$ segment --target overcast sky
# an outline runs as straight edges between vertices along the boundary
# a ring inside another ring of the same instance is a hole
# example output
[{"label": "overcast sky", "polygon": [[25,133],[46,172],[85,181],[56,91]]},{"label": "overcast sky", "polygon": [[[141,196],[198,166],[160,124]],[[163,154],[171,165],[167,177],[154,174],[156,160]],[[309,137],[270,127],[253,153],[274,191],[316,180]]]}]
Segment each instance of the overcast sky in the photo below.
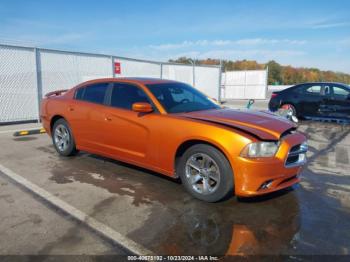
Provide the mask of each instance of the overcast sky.
[{"label": "overcast sky", "polygon": [[286,65],[313,67],[350,73],[350,0],[306,1],[281,1],[252,1],[188,0],[184,1],[168,0],[89,1],[45,0],[0,0],[0,42],[6,42],[39,46],[43,47],[104,53],[157,60],[165,60],[182,56],[196,58],[249,59],[265,62],[272,59]]}]

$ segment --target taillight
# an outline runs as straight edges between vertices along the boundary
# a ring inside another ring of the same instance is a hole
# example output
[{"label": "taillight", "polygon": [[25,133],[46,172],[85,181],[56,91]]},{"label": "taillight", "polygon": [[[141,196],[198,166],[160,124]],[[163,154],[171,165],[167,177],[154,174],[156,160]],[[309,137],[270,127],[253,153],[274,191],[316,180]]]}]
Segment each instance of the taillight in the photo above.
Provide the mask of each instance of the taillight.
[{"label": "taillight", "polygon": [[275,98],[279,95],[277,93],[272,93],[271,98]]}]

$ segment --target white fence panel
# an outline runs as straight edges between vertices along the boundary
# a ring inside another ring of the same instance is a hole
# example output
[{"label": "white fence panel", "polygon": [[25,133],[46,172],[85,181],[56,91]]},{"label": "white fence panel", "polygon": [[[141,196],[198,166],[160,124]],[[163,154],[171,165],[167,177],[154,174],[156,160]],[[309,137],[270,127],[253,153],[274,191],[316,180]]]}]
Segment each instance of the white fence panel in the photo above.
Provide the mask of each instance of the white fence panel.
[{"label": "white fence panel", "polygon": [[223,87],[225,90],[225,95],[224,99],[265,99],[267,92],[267,70],[249,70],[247,71],[232,71],[224,73],[222,77],[223,79]]},{"label": "white fence panel", "polygon": [[103,55],[45,49],[27,47],[0,45],[0,123],[9,122],[31,120],[37,120],[39,116],[39,100],[47,93],[55,90],[64,89],[68,89],[82,82],[93,79],[115,77],[147,77],[169,79],[178,81],[193,85],[201,91],[211,97],[218,99],[221,74],[220,67],[183,65],[117,57],[108,55]]},{"label": "white fence panel", "polygon": [[207,67],[203,66],[199,67],[195,66],[195,88],[196,88],[208,96],[215,99],[219,100],[219,94],[220,80],[221,68],[217,67]]},{"label": "white fence panel", "polygon": [[193,86],[193,67],[189,65],[185,65],[167,64],[163,64],[162,77],[164,79],[174,80],[186,83]]},{"label": "white fence panel", "polygon": [[225,75],[224,79],[226,80],[225,85],[228,85],[233,86],[231,85],[238,86],[245,86],[246,80],[246,71],[231,71],[233,72],[228,72],[224,73]]},{"label": "white fence panel", "polygon": [[117,58],[113,60],[115,61],[114,62],[120,63],[120,74],[115,74],[115,77],[143,77],[160,78],[161,76],[161,65],[157,63],[139,61],[126,59]]},{"label": "white fence panel", "polygon": [[34,49],[15,47],[0,46],[0,122],[20,121],[38,119],[38,102],[36,73],[35,54]]},{"label": "white fence panel", "polygon": [[93,79],[99,78],[112,77],[112,67],[111,58],[107,57],[82,54],[77,54],[43,50],[40,53],[40,62],[42,81],[42,94],[44,95],[49,92],[60,89],[68,89],[82,82]]}]

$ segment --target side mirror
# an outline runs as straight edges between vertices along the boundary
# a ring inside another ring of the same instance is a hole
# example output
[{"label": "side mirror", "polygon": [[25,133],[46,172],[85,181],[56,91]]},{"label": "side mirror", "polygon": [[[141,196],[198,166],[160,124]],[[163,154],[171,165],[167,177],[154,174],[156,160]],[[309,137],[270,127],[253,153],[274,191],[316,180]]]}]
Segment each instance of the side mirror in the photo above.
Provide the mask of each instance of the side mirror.
[{"label": "side mirror", "polygon": [[136,102],[138,103],[133,103],[132,106],[132,110],[136,112],[144,113],[148,113],[153,112],[153,106],[152,108],[151,104],[144,102]]}]

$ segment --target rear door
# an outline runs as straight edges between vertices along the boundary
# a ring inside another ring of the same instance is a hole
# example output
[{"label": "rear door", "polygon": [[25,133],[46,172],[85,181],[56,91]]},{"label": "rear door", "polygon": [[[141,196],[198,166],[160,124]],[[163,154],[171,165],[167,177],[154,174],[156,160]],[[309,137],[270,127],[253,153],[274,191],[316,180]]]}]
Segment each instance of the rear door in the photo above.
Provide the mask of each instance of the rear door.
[{"label": "rear door", "polygon": [[102,151],[105,143],[104,136],[101,136],[101,125],[104,121],[104,115],[103,110],[105,106],[107,90],[108,90],[109,83],[99,83],[97,84],[93,84],[82,87],[76,90],[74,101],[69,106],[69,122],[71,125],[74,135],[78,147],[95,151]]},{"label": "rear door", "polygon": [[345,118],[350,119],[350,89],[338,84],[328,84],[327,86],[331,89],[331,94],[327,103],[328,103],[329,107],[332,109],[329,116],[331,117],[338,118]]}]

